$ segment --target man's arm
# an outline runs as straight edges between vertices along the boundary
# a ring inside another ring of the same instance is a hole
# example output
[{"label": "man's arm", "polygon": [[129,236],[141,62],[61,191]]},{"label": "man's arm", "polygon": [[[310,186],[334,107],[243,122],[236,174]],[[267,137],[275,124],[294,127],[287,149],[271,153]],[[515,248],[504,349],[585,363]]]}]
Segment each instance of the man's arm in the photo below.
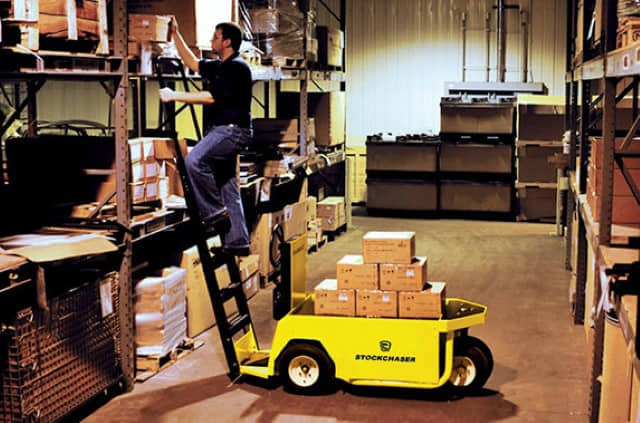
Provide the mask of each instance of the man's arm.
[{"label": "man's arm", "polygon": [[196,92],[178,92],[171,89],[166,87],[159,91],[160,99],[163,103],[176,101],[190,104],[203,105],[210,104],[214,103],[214,99],[210,92],[206,91]]},{"label": "man's arm", "polygon": [[170,31],[171,37],[175,44],[179,54],[184,63],[194,72],[199,72],[199,60],[187,45],[183,38],[178,29],[178,24],[176,18],[172,15],[170,26]]}]

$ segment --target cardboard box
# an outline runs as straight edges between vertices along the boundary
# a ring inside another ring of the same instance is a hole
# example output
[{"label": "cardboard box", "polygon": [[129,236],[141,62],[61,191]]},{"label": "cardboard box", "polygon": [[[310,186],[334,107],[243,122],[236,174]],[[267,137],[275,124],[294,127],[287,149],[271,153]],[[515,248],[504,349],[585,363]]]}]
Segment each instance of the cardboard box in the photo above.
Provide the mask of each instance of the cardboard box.
[{"label": "cardboard box", "polygon": [[380,264],[380,289],[384,290],[407,291],[422,291],[427,281],[427,257],[415,257],[411,264]]},{"label": "cardboard box", "polygon": [[337,272],[338,288],[343,289],[356,289],[379,290],[378,264],[365,264],[361,255],[347,255],[337,262]]},{"label": "cardboard box", "polygon": [[306,216],[307,222],[309,222],[313,221],[317,219],[317,198],[314,196],[309,196],[307,199]]},{"label": "cardboard box", "polygon": [[[602,137],[591,137],[591,153],[589,157],[590,164],[596,168],[600,169],[602,166],[604,150],[604,143]],[[624,164],[627,169],[640,169],[640,158],[624,158]],[[626,152],[633,153],[640,153],[640,143],[636,141],[632,141]],[[615,143],[615,151],[620,151],[623,142],[623,138],[616,138]]]},{"label": "cardboard box", "polygon": [[363,236],[363,257],[365,263],[398,263],[411,264],[415,255],[415,232],[369,232]]},{"label": "cardboard box", "polygon": [[[172,15],[176,17],[183,37],[188,46],[193,47],[197,47],[197,33],[198,23],[196,18],[197,14],[197,2],[193,0],[127,0],[127,10],[129,14]],[[209,26],[208,34],[212,33],[214,23],[204,19],[205,23]],[[207,12],[205,10],[200,12]]]},{"label": "cardboard box", "polygon": [[[397,210],[436,211],[438,204],[438,189],[436,183],[412,180],[399,180],[367,178],[366,193],[366,197],[367,207],[372,209]],[[355,201],[355,197],[351,196],[352,200]]]},{"label": "cardboard box", "polygon": [[428,318],[439,319],[442,315],[445,309],[446,291],[446,283],[442,282],[431,282],[429,288],[419,292],[399,292],[398,301],[398,316],[401,318]]},{"label": "cardboard box", "polygon": [[[184,251],[181,260],[180,267],[186,271],[186,276],[185,280],[186,284],[187,318],[187,336],[191,337],[195,336],[212,327],[215,323],[215,318],[207,284],[204,275],[197,247],[193,247]],[[225,264],[214,271],[220,288],[228,286],[231,282],[230,276]],[[225,310],[228,316],[236,310],[232,307],[228,307],[229,303],[225,306]],[[247,288],[254,289],[252,285]]]},{"label": "cardboard box", "polygon": [[285,240],[289,240],[306,232],[307,228],[306,213],[307,203],[306,202],[299,202],[292,205],[285,206],[283,211],[284,215],[284,220],[283,227]]},{"label": "cardboard box", "polygon": [[244,257],[240,258],[239,268],[241,279],[244,281],[246,281],[252,277],[255,273],[259,271],[259,256],[254,254],[255,255],[251,255]]},{"label": "cardboard box", "polygon": [[517,119],[518,121],[517,135],[520,140],[561,140],[565,129],[565,115],[564,96],[561,99],[562,104],[521,104],[519,99]]},{"label": "cardboard box", "polygon": [[131,180],[133,183],[142,182],[145,180],[145,163],[139,162],[132,162],[131,169]]},{"label": "cardboard box", "polygon": [[394,291],[370,290],[362,289],[356,291],[356,316],[373,317],[392,317],[394,318],[398,316],[398,293]]},{"label": "cardboard box", "polygon": [[459,144],[449,144],[445,143],[441,145],[440,160],[440,170],[444,172],[471,172],[506,173],[511,174],[512,170],[513,155],[512,146],[508,145]]},{"label": "cardboard box", "polygon": [[519,182],[556,182],[557,178],[557,174],[555,165],[548,162],[547,158],[557,153],[562,153],[562,146],[553,147],[549,146],[525,145],[519,145],[517,148],[517,158],[516,162],[517,168],[517,178]]},{"label": "cardboard box", "polygon": [[531,186],[516,184],[518,204],[518,220],[522,221],[551,220],[555,220],[556,208],[556,203],[557,189],[537,186]]},{"label": "cardboard box", "polygon": [[316,32],[318,44],[318,63],[323,66],[327,66],[342,67],[343,61],[344,36],[341,30],[318,25],[316,28]]},{"label": "cardboard box", "polygon": [[250,276],[247,280],[243,282],[243,291],[247,299],[249,299],[256,295],[260,289],[260,276],[259,272],[255,272],[254,274]]},{"label": "cardboard box", "polygon": [[156,179],[160,176],[160,169],[159,165],[155,160],[151,160],[144,163],[145,180],[148,181],[152,181]]},{"label": "cardboard box", "polygon": [[315,287],[315,295],[314,310],[316,315],[355,316],[355,307],[356,299],[354,290],[344,289],[338,289],[336,279],[326,279]]},{"label": "cardboard box", "polygon": [[128,141],[130,152],[130,158],[132,163],[134,163],[142,161],[142,142],[138,139],[131,139]]},{"label": "cardboard box", "polygon": [[159,199],[159,187],[157,177],[156,179],[145,182],[145,201],[155,201]]},{"label": "cardboard box", "polygon": [[328,197],[317,203],[317,210],[316,210],[318,218],[322,221],[322,229],[326,231],[334,231],[336,230],[345,224],[346,220],[344,197]]},{"label": "cardboard box", "polygon": [[137,203],[145,201],[145,183],[143,182],[136,182],[134,183],[130,183],[131,192],[132,200],[133,203]]},{"label": "cardboard box", "polygon": [[331,146],[345,143],[345,92],[322,93],[313,114],[315,119],[316,141],[316,145]]},{"label": "cardboard box", "polygon": [[[614,164],[613,177],[613,196],[632,196],[633,194],[622,173],[617,164]],[[590,165],[588,169],[588,177],[596,193],[600,194],[602,189],[602,170]],[[640,169],[626,169],[637,186],[640,186]]]},{"label": "cardboard box", "polygon": [[[298,119],[255,119],[252,121],[254,132],[253,140],[271,143],[297,143],[299,139],[299,126]],[[315,118],[309,118],[307,126],[307,139],[315,139],[316,135],[315,124]]]},{"label": "cardboard box", "polygon": [[179,196],[184,198],[184,193],[180,176],[180,174],[175,163],[167,160],[163,160],[161,166],[164,171],[166,176],[169,180],[169,190],[170,194]]},{"label": "cardboard box", "polygon": [[269,257],[272,229],[277,224],[282,224],[284,220],[284,215],[283,211],[261,214],[250,236],[250,253],[259,255],[259,268],[260,274],[266,278],[272,273],[273,268]]},{"label": "cardboard box", "polygon": [[[630,400],[632,388],[633,369],[631,359],[622,330],[618,322],[605,318],[602,376],[602,385],[599,418],[599,422],[629,422]],[[636,416],[634,415],[631,421],[635,421]]]},{"label": "cardboard box", "polygon": [[[165,42],[169,40],[169,27],[171,18],[168,16],[144,14],[128,14],[129,24],[129,38],[135,41],[148,41]],[[180,27],[182,30],[182,25]]]},{"label": "cardboard box", "polygon": [[470,104],[471,105],[451,104],[441,104],[441,133],[478,134],[512,134],[514,131],[514,120],[515,108],[511,105],[502,106]]},{"label": "cardboard box", "polygon": [[507,213],[511,211],[512,207],[512,188],[510,184],[494,182],[496,183],[471,182],[452,180],[442,180],[440,190],[440,202],[442,210],[451,211],[462,211],[485,212]]},{"label": "cardboard box", "polygon": [[167,177],[162,177],[158,178],[158,192],[159,198],[165,200],[169,197],[170,193],[170,187],[169,178]]}]

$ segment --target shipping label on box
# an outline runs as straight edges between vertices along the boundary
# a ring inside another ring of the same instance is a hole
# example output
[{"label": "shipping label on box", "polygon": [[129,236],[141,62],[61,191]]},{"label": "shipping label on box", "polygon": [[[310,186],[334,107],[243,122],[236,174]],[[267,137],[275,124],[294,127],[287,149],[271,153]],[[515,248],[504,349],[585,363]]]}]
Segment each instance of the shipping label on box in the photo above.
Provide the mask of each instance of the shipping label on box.
[{"label": "shipping label on box", "polygon": [[129,145],[130,153],[130,158],[132,163],[136,163],[137,162],[142,161],[142,144],[139,139],[132,139],[128,141]]},{"label": "shipping label on box", "polygon": [[141,162],[136,162],[131,164],[131,181],[135,183],[139,182],[144,181],[145,177],[144,170],[145,172],[145,164]]},{"label": "shipping label on box", "polygon": [[145,182],[145,200],[148,201],[154,201],[159,199],[159,188],[157,179]]},{"label": "shipping label on box", "polygon": [[154,160],[147,162],[144,163],[145,175],[145,180],[155,180],[159,176],[160,168],[159,164]]},{"label": "shipping label on box", "polygon": [[145,183],[143,182],[137,182],[129,184],[131,188],[132,202],[136,203],[137,202],[143,202],[145,199]]},{"label": "shipping label on box", "polygon": [[361,289],[376,290],[379,288],[378,279],[378,264],[364,264],[362,255],[345,255],[337,264],[338,289]]},{"label": "shipping label on box", "polygon": [[427,281],[427,257],[415,257],[411,264],[380,264],[380,289],[386,290],[405,291],[422,291]]},{"label": "shipping label on box", "polygon": [[365,263],[394,263],[411,264],[415,255],[415,232],[368,232],[363,238],[363,255]]},{"label": "shipping label on box", "polygon": [[446,291],[446,283],[442,282],[431,282],[428,288],[419,292],[399,292],[398,297],[398,316],[401,318],[428,318],[439,319],[442,315],[445,309]]},{"label": "shipping label on box", "polygon": [[355,290],[338,289],[336,279],[327,279],[315,287],[315,294],[314,311],[316,315],[355,316]]},{"label": "shipping label on box", "polygon": [[170,193],[170,187],[169,178],[167,177],[160,177],[158,180],[158,190],[159,198],[164,200],[169,198]]},{"label": "shipping label on box", "polygon": [[368,290],[357,290],[356,295],[356,316],[373,317],[398,317],[398,293],[394,291]]}]

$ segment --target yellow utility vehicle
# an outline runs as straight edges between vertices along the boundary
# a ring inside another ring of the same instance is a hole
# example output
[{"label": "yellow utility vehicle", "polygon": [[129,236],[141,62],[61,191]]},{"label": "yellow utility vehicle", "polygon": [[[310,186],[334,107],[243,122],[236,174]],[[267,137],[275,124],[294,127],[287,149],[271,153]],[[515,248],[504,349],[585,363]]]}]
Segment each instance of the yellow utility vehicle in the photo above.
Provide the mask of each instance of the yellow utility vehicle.
[{"label": "yellow utility vehicle", "polygon": [[279,376],[288,387],[298,393],[309,393],[321,390],[336,379],[355,385],[402,387],[409,388],[436,388],[447,384],[463,393],[481,388],[492,373],[493,361],[489,348],[480,340],[468,335],[468,327],[484,323],[487,310],[485,306],[460,299],[447,299],[444,315],[438,320],[323,316],[314,314],[314,294],[305,294],[306,276],[304,271],[306,256],[306,237],[301,237],[283,245],[282,266],[287,269],[281,290],[291,289],[290,301],[291,309],[278,322],[271,350],[259,350],[252,324],[247,333],[233,343],[241,374],[250,375],[266,379]]}]

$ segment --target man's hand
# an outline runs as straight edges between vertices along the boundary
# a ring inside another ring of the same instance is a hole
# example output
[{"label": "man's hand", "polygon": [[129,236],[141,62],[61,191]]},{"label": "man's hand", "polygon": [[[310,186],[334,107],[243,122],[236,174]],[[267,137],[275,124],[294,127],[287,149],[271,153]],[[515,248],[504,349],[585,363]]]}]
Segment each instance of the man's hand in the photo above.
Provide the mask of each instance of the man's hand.
[{"label": "man's hand", "polygon": [[172,15],[171,17],[169,30],[170,38],[173,39],[174,39],[174,37],[178,32],[179,31],[178,27],[178,23],[176,18]]},{"label": "man's hand", "polygon": [[175,93],[171,88],[167,87],[166,87],[159,90],[160,101],[164,103],[175,101]]}]

